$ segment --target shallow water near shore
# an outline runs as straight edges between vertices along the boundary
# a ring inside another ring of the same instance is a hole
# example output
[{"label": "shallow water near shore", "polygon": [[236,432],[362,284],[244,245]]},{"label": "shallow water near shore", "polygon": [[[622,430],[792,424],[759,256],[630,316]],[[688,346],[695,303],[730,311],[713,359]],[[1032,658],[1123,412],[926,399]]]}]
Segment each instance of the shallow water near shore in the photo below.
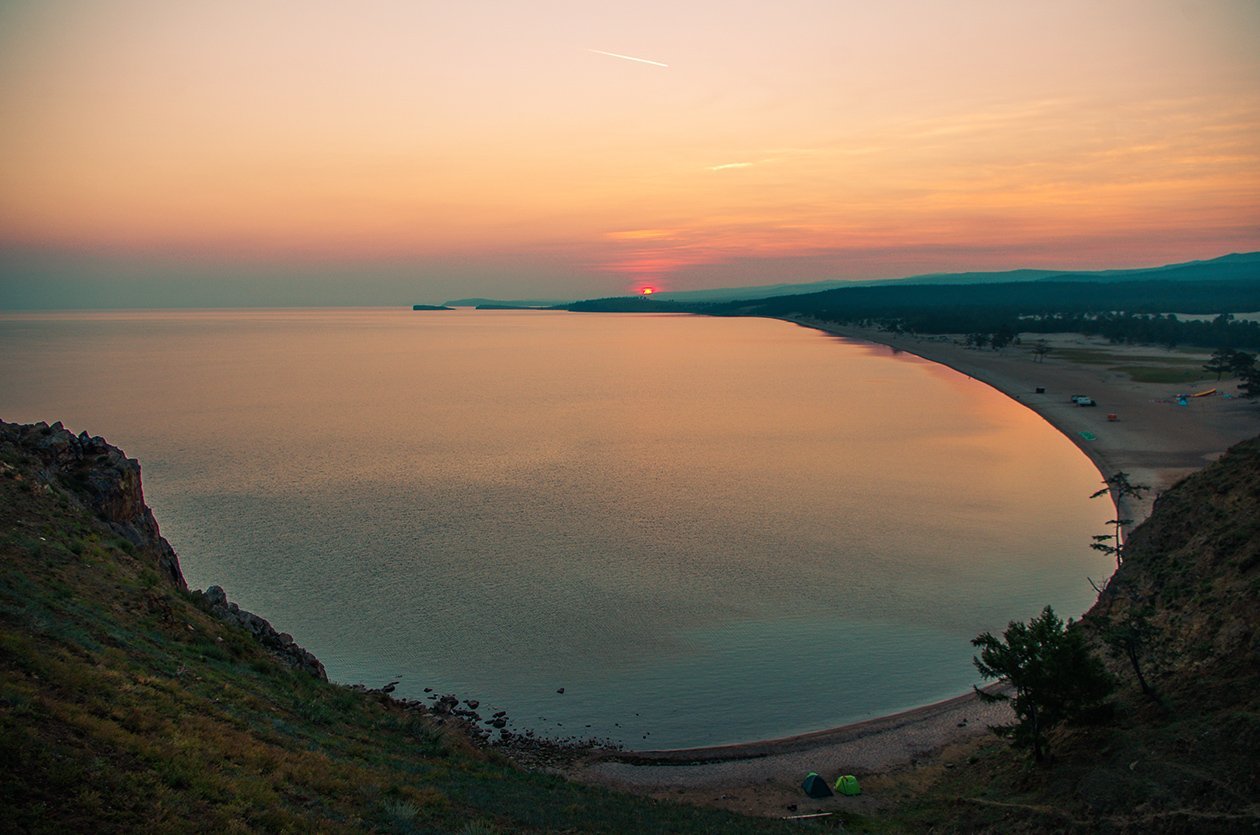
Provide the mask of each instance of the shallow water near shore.
[{"label": "shallow water near shore", "polygon": [[397,695],[422,699],[426,686],[509,711],[513,727],[555,736],[606,737],[637,748],[707,745],[807,732],[948,698],[975,682],[970,638],[1053,605],[1064,616],[1079,615],[1094,597],[1087,580],[1110,573],[1106,559],[1087,547],[1112,513],[1105,501],[1087,499],[1101,477],[1077,449],[1031,412],[978,382],[922,360],[772,320],[495,311],[420,312],[358,309],[0,315],[0,418],[57,421],[117,444],[143,463],[146,495],[193,588],[216,584],[320,656],[334,680],[380,686],[398,678]]}]

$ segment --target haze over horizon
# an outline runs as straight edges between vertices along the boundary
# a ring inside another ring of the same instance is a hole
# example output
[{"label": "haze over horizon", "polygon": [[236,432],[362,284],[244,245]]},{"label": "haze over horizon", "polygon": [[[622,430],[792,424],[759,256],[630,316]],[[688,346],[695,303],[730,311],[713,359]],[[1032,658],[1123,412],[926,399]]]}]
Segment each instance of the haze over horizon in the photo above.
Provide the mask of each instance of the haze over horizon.
[{"label": "haze over horizon", "polygon": [[1013,268],[1094,269],[1154,266],[1260,249],[1260,5],[1250,0],[1153,0],[856,4],[802,0],[779,3],[493,3],[308,3],[169,4],[145,0],[6,0],[0,11],[0,308],[404,304],[470,296],[587,298],[630,293],[645,286],[681,290]]}]

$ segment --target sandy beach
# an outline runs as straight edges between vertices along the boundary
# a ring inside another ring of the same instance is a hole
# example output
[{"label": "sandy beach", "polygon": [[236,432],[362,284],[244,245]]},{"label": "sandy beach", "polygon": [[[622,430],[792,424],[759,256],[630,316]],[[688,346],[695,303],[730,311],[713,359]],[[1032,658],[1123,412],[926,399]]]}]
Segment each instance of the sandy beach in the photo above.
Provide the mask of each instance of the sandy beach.
[{"label": "sandy beach", "polygon": [[[1098,466],[1102,478],[1123,470],[1133,483],[1152,487],[1142,499],[1124,503],[1120,514],[1137,524],[1147,517],[1158,494],[1222,454],[1229,446],[1260,433],[1260,404],[1236,397],[1236,381],[1217,380],[1201,368],[1211,351],[1110,345],[1104,340],[1073,334],[1046,335],[1048,354],[1038,359],[1031,347],[1040,336],[1023,335],[1022,341],[999,352],[966,347],[954,338],[899,336],[876,330],[827,325],[806,320],[789,320],[842,338],[880,344],[942,364],[991,386],[1036,412],[1075,443]],[[988,726],[1010,720],[1007,705],[983,703],[972,693],[944,702],[835,729],[795,737],[710,748],[599,755],[568,770],[571,778],[608,785],[652,796],[719,806],[751,814],[782,816],[838,809],[876,810],[919,776],[926,779],[935,770],[951,767],[988,733]],[[812,770],[833,781],[839,774],[856,773],[866,789],[861,797],[812,800],[800,792],[799,783]],[[1069,399],[1079,393],[1095,399],[1097,407],[1079,407]],[[1214,395],[1179,400],[1179,396],[1217,389]],[[1151,378],[1176,381],[1146,382]]]}]

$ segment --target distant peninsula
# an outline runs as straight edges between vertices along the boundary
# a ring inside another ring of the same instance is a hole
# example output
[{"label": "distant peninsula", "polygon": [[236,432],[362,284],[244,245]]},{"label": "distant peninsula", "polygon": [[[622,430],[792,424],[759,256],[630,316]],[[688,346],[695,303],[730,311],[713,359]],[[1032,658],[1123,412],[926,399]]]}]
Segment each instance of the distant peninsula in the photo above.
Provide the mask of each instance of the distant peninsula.
[{"label": "distant peninsula", "polygon": [[455,308],[443,305],[414,304],[411,309],[414,311],[447,311],[452,310]]},{"label": "distant peninsula", "polygon": [[445,305],[451,307],[471,307],[480,309],[549,308],[574,303],[575,299],[500,299],[477,297],[445,301]]}]

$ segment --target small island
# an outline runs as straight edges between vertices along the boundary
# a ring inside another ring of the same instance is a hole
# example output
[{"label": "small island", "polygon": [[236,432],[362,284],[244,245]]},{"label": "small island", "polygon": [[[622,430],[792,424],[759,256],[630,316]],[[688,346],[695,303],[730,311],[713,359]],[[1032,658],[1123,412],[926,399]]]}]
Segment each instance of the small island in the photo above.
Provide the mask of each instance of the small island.
[{"label": "small island", "polygon": [[455,309],[449,306],[441,305],[415,304],[411,307],[413,311],[448,311]]}]

